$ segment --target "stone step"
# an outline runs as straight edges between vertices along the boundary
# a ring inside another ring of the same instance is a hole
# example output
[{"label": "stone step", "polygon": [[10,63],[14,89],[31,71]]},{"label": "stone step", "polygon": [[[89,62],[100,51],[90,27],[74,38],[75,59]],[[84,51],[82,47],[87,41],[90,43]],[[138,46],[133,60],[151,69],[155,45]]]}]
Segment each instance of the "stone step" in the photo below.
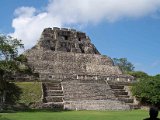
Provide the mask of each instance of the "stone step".
[{"label": "stone step", "polygon": [[[65,92],[67,93],[80,93],[83,94],[83,93],[91,93],[91,94],[95,94],[95,93],[103,93],[104,95],[107,92],[107,90],[100,90],[100,89],[94,90],[94,87],[93,90],[89,90],[89,89],[85,90],[82,88],[83,90],[76,90],[76,89],[73,89],[73,90],[66,90],[64,89]],[[108,91],[109,91],[109,90]],[[110,91],[111,91],[111,90]]]},{"label": "stone step", "polygon": [[43,84],[47,87],[61,87],[61,83],[57,82],[59,83],[45,83]]},{"label": "stone step", "polygon": [[124,89],[124,86],[120,85],[110,85],[111,89]]},{"label": "stone step", "polygon": [[63,97],[61,96],[47,96],[49,97],[45,97],[46,102],[63,102]]},{"label": "stone step", "polygon": [[47,104],[64,104],[64,102],[46,102],[48,103],[44,103]]},{"label": "stone step", "polygon": [[102,96],[98,95],[89,95],[91,94],[85,95],[81,94],[77,95],[70,94],[72,95],[66,95],[68,96],[64,95],[67,96],[63,99],[66,100],[106,100],[107,99],[106,95],[100,95]]},{"label": "stone step", "polygon": [[62,87],[46,87],[46,90],[62,90]]},{"label": "stone step", "polygon": [[116,82],[118,81],[114,82],[108,81],[108,84],[111,85],[116,85],[127,86],[132,85],[132,82]]},{"label": "stone step", "polygon": [[118,98],[119,100],[124,102],[127,103],[133,103],[134,100],[131,98]]},{"label": "stone step", "polygon": [[128,95],[128,92],[123,91],[125,92],[117,91],[113,93],[117,96],[118,95]]},{"label": "stone step", "polygon": [[64,95],[69,96],[88,96],[86,97],[95,96],[93,97],[100,96],[106,96],[106,94],[102,92],[97,93],[85,92],[68,92],[66,93],[65,91]]},{"label": "stone step", "polygon": [[57,103],[53,102],[49,102],[47,103],[43,103],[42,108],[45,109],[49,109],[58,110],[56,109],[60,110],[58,109],[62,110],[64,106],[63,103],[64,102],[55,102]]},{"label": "stone step", "polygon": [[129,98],[131,96],[127,95],[116,95],[116,97],[121,98]]},{"label": "stone step", "polygon": [[[61,83],[62,81],[63,80],[59,78],[55,79],[46,77],[40,77],[40,80],[45,83],[48,82],[55,83],[59,83],[57,82]],[[56,81],[55,82],[55,80],[56,80]]]},{"label": "stone step", "polygon": [[125,90],[123,89],[111,89],[115,92],[125,92]]},{"label": "stone step", "polygon": [[63,91],[61,90],[47,90],[46,93],[47,96],[63,96]]}]

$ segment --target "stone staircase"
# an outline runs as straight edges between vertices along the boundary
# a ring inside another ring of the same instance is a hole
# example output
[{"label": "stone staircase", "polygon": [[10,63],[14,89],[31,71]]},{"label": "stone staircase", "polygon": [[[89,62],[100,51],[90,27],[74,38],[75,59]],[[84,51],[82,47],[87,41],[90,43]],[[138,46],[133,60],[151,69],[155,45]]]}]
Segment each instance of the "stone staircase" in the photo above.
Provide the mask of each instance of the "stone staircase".
[{"label": "stone staircase", "polygon": [[92,80],[88,79],[82,80],[83,79],[80,79],[76,80],[72,80],[64,81],[62,82],[64,93],[64,103],[65,101],[64,107],[65,109],[74,110],[128,110],[130,107],[124,103],[123,103],[117,99],[110,88],[110,86],[103,80]]},{"label": "stone staircase", "polygon": [[61,83],[60,81],[54,81],[50,82],[44,82],[43,85],[43,98],[44,106],[42,107],[46,108],[59,109],[63,109],[63,99],[64,95],[63,97],[63,92],[62,88]]},{"label": "stone staircase", "polygon": [[63,82],[62,83],[64,91],[64,101],[72,101],[89,100],[100,100],[113,99],[115,98],[113,94],[112,93],[112,92],[109,87],[109,85],[105,84],[105,81],[101,80],[102,81],[94,80],[69,80],[71,81]]},{"label": "stone staircase", "polygon": [[108,82],[110,86],[110,87],[114,93],[114,94],[118,99],[119,100],[129,105],[130,107],[130,109],[139,109],[139,108],[138,104],[134,103],[134,100],[132,96],[128,94],[130,93],[126,90],[125,91],[125,87],[127,84],[120,83],[116,83]]}]

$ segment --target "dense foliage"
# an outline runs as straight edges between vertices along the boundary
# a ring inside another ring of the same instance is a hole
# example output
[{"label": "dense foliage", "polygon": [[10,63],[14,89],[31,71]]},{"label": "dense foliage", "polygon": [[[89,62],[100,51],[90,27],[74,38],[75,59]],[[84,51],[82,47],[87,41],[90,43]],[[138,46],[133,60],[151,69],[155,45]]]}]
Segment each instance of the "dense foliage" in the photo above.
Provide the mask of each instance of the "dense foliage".
[{"label": "dense foliage", "polygon": [[6,82],[7,92],[6,99],[5,103],[9,104],[13,104],[17,102],[19,100],[22,93],[22,89],[18,86],[14,84],[16,83]]},{"label": "dense foliage", "polygon": [[8,92],[9,94],[9,88],[11,87],[11,83],[9,86],[9,83],[7,81],[10,77],[11,75],[15,73],[15,72],[20,70],[19,66],[23,57],[22,56],[18,58],[17,59],[18,55],[18,50],[19,48],[23,48],[24,47],[20,40],[10,37],[11,36],[0,35],[0,108],[3,108],[3,106],[6,100],[6,97],[10,95],[7,95]]},{"label": "dense foliage", "polygon": [[132,89],[133,95],[136,96],[141,103],[146,104],[156,105],[160,106],[160,74],[158,74],[154,76],[150,76],[146,73],[142,71],[134,71],[134,65],[125,58],[113,58],[113,61],[115,65],[119,66],[120,69],[125,73],[130,75],[134,77],[136,81],[133,86]]},{"label": "dense foliage", "polygon": [[158,105],[159,107],[160,103],[160,79],[159,75],[157,76],[151,76],[139,78],[139,79],[132,88],[133,95],[134,95],[139,99],[141,103],[146,103],[154,105]]}]

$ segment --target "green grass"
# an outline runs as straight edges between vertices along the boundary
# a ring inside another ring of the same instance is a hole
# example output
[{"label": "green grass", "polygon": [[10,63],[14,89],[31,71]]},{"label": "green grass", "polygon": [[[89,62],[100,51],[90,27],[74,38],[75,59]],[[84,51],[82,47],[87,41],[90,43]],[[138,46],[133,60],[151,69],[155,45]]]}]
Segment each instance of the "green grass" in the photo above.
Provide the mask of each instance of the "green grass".
[{"label": "green grass", "polygon": [[39,102],[41,99],[42,93],[41,86],[41,82],[16,82],[15,84],[19,87],[21,88],[22,92],[22,94],[20,96],[20,100],[17,102],[22,103],[28,104],[34,102]]},{"label": "green grass", "polygon": [[36,112],[26,112],[8,113],[0,113],[0,120],[142,120],[147,117],[148,117],[148,111],[136,110],[132,110],[134,111],[66,111],[54,112],[50,111]]}]

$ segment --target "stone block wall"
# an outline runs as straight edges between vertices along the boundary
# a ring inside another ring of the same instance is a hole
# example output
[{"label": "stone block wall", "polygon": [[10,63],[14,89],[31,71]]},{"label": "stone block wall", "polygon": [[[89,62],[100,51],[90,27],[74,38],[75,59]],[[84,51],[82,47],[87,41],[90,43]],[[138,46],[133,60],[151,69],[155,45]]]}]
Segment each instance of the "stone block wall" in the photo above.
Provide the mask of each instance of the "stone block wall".
[{"label": "stone block wall", "polygon": [[61,28],[46,28],[42,33],[40,40],[37,46],[37,48],[48,50],[56,51],[71,52],[78,53],[95,54],[100,54],[93,44],[91,43],[89,38],[85,33],[77,31],[72,29]]},{"label": "stone block wall", "polygon": [[75,110],[128,110],[130,109],[129,105],[123,104],[119,101],[117,100],[106,99],[108,100],[90,100],[74,101],[68,102],[66,101],[64,105],[64,109]]},{"label": "stone block wall", "polygon": [[93,54],[89,54],[73,53],[56,52],[48,51],[33,50],[29,51],[26,54],[28,58],[28,62],[29,62],[31,66],[33,66],[36,72],[40,72],[41,69],[43,71],[41,72],[47,71],[51,73],[60,73],[77,74],[81,73],[96,74],[104,74],[104,73],[109,75],[114,74],[122,74],[122,72],[115,66],[113,66],[113,63],[111,59],[105,56]]}]

